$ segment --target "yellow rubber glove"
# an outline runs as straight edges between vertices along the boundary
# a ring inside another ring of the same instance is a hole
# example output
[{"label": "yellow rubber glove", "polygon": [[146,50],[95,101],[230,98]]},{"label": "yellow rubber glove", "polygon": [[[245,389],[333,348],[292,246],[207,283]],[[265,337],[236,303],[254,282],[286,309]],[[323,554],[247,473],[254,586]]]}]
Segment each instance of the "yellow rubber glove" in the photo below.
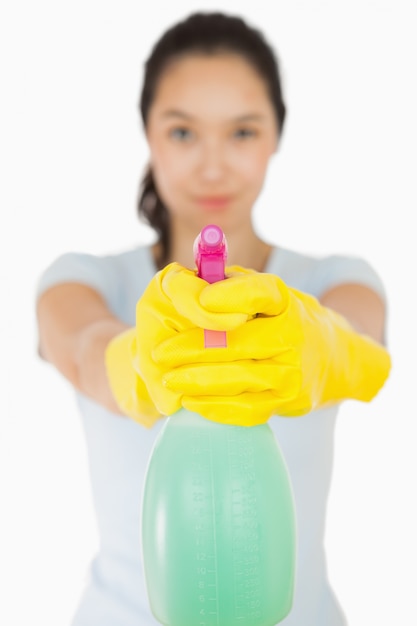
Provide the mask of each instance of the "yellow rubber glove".
[{"label": "yellow rubber glove", "polygon": [[[243,324],[247,318],[246,314],[236,313],[211,313],[206,311],[200,303],[201,292],[209,286],[207,282],[197,276],[195,271],[187,269],[177,263],[171,263],[155,275],[137,304],[136,311],[136,342],[132,347],[134,356],[133,363],[136,371],[145,382],[151,398],[161,414],[171,415],[181,408],[181,392],[169,390],[162,377],[175,366],[175,355],[166,366],[159,363],[153,357],[155,349],[160,345],[187,331],[196,331],[197,338],[193,335],[191,340],[196,342],[195,348],[200,351],[202,360],[207,356],[204,346],[204,328],[215,330],[227,330]],[[177,355],[178,363],[184,364],[184,356],[192,346],[180,346]]]},{"label": "yellow rubber glove", "polygon": [[147,428],[151,427],[162,416],[156,408],[150,397],[145,384],[133,367],[132,363],[133,357],[132,346],[135,342],[136,329],[132,328],[127,330],[113,338],[108,345],[105,354],[105,362],[108,379],[112,393],[122,413],[130,417]]},{"label": "yellow rubber glove", "polygon": [[[245,313],[248,321],[234,330],[228,332],[228,348],[203,357],[195,347],[199,331],[192,330],[160,345],[154,353],[154,358],[161,368],[169,370],[162,380],[168,389],[181,392],[183,406],[217,420],[226,412],[228,423],[232,423],[234,412],[241,423],[251,425],[276,414],[287,416],[299,416],[317,408],[349,399],[370,401],[383,385],[390,371],[390,357],[385,349],[369,337],[358,334],[342,316],[321,305],[316,298],[286,286],[284,282],[274,275],[242,271],[242,275],[236,275],[225,281],[207,287],[201,295],[200,302],[209,312],[230,313]],[[180,345],[182,362],[178,358]],[[206,365],[209,358],[212,366]]]},{"label": "yellow rubber glove", "polygon": [[[390,357],[386,350],[371,338],[356,333],[343,317],[324,307],[313,297],[290,288],[276,276],[235,268],[228,280],[208,285],[183,268],[168,266],[156,280],[137,307],[137,358],[134,363],[146,382],[152,398],[161,413],[171,413],[183,406],[215,421],[245,425],[254,425],[267,421],[271,415],[298,416],[317,408],[349,398],[365,401],[371,400],[386,381],[390,368]],[[227,330],[228,347],[204,349],[203,328]]]},{"label": "yellow rubber glove", "polygon": [[[137,331],[133,327],[112,339],[106,349],[105,362],[109,384],[113,395],[122,413],[147,427],[152,427],[161,416],[173,413],[181,406],[177,400],[178,394],[167,392],[160,397],[158,390],[161,384],[161,373],[157,368],[145,367],[147,379],[155,390],[161,410],[157,409],[149,394],[138,367],[134,368],[133,363],[137,360],[136,339]],[[178,329],[192,328],[192,324],[179,314],[169,298],[163,292],[161,286],[165,276],[175,277],[174,291],[178,296],[176,304],[180,310],[192,310],[197,323],[204,323],[208,320],[204,309],[198,305],[199,292],[208,284],[196,276],[195,272],[183,268],[177,264],[172,264],[157,274],[148,287],[147,294],[141,301],[143,311],[148,311],[143,320],[139,321],[141,338],[138,345],[142,345],[142,354],[149,355],[156,344],[172,336],[175,324],[179,322]],[[234,325],[242,321],[242,315],[222,316],[212,316],[217,324],[230,326],[229,316]],[[169,395],[169,402],[165,402],[165,395]]]}]

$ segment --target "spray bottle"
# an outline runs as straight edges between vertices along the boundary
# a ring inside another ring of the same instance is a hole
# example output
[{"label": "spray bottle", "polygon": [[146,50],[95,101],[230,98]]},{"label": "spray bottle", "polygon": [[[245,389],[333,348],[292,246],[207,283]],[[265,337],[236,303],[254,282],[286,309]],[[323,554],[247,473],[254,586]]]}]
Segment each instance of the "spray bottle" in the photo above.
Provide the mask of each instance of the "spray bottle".
[{"label": "spray bottle", "polygon": [[[226,425],[210,421],[182,408],[167,420],[155,443],[147,468],[142,506],[142,550],[146,585],[152,613],[160,623],[169,626],[273,626],[285,618],[292,608],[295,571],[296,534],[293,496],[287,468],[278,444],[268,424],[249,427]],[[204,228],[195,240],[194,251],[198,275],[209,283],[224,279],[227,245],[222,230],[213,224]],[[205,330],[205,349],[221,349],[227,345],[226,332]]]}]

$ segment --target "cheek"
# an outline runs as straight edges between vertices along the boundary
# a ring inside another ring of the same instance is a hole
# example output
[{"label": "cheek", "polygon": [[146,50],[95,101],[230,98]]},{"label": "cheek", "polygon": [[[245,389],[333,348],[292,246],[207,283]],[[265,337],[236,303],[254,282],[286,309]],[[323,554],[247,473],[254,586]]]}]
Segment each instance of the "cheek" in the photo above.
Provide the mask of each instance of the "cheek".
[{"label": "cheek", "polygon": [[177,151],[171,150],[166,148],[162,150],[155,147],[151,152],[151,162],[152,168],[157,185],[161,192],[172,192],[179,189],[189,178],[189,173],[190,165],[187,158],[179,158]]},{"label": "cheek", "polygon": [[236,160],[235,168],[240,172],[241,177],[245,180],[247,185],[254,188],[259,188],[262,184],[265,177],[270,157],[271,157],[271,151],[266,149],[259,149],[254,151],[242,152]]}]

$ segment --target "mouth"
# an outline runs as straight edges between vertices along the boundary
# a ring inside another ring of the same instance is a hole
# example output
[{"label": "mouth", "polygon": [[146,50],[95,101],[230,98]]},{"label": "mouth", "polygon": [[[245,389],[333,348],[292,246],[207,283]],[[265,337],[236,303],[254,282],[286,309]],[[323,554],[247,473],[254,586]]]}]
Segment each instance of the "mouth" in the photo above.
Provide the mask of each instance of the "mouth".
[{"label": "mouth", "polygon": [[229,196],[201,196],[196,198],[197,204],[202,208],[208,210],[220,210],[226,208],[230,203],[233,197]]}]

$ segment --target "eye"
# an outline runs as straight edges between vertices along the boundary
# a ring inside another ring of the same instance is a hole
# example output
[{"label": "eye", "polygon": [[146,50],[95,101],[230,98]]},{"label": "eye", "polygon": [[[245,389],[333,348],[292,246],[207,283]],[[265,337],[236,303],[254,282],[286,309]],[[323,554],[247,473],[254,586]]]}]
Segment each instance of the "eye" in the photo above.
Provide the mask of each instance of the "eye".
[{"label": "eye", "polygon": [[239,140],[242,140],[252,138],[256,136],[256,132],[252,129],[244,127],[243,127],[236,129],[234,133],[234,137]]},{"label": "eye", "polygon": [[177,141],[184,142],[189,142],[193,139],[193,134],[191,130],[185,127],[177,127],[170,130],[169,134],[171,138]]}]

